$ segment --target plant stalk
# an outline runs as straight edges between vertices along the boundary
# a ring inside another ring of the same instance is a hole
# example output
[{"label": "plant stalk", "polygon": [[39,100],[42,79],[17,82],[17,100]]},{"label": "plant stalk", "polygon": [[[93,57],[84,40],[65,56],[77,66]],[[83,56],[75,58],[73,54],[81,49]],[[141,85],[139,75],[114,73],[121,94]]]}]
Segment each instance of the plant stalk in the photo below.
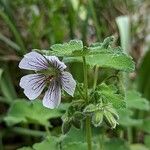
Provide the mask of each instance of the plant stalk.
[{"label": "plant stalk", "polygon": [[[88,146],[88,150],[92,150],[92,137],[91,126],[90,122],[91,123],[89,115],[86,119],[86,138]],[[88,87],[87,72],[87,68],[86,59],[83,55],[82,59],[83,57],[83,62],[84,76],[84,82],[85,94],[85,98],[87,105],[89,103],[88,94]]]}]

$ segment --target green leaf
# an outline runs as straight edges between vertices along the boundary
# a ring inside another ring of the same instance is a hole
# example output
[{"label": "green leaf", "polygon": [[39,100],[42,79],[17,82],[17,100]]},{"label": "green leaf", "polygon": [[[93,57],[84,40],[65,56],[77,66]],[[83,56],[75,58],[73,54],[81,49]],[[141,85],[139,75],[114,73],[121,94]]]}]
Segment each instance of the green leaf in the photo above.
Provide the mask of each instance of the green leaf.
[{"label": "green leaf", "polygon": [[45,55],[53,55],[61,57],[68,56],[72,56],[74,52],[75,53],[79,53],[77,52],[81,53],[83,50],[83,45],[82,41],[78,40],[72,40],[67,43],[61,44],[55,44],[51,46],[51,50],[43,51],[43,52],[47,54]]},{"label": "green leaf", "polygon": [[56,137],[47,137],[45,140],[40,143],[37,143],[33,145],[33,149],[36,150],[50,150],[48,149],[53,150],[60,150],[57,139]]},{"label": "green leaf", "polygon": [[141,144],[132,144],[130,147],[131,150],[149,150],[145,145]]},{"label": "green leaf", "polygon": [[87,148],[87,143],[78,142],[75,142],[67,144],[63,147],[63,150],[86,150]]},{"label": "green leaf", "polygon": [[112,139],[104,143],[104,150],[130,150],[129,147],[125,141],[120,139]]},{"label": "green leaf", "polygon": [[[78,57],[74,59],[70,58],[69,61],[77,61],[82,62],[82,59],[79,57],[77,56],[86,56],[87,64],[91,65],[92,66],[98,65],[101,67],[105,67],[112,68],[125,71],[130,72],[134,70],[134,62],[133,62],[131,57],[127,55],[122,51],[121,47],[111,48],[111,43],[113,42],[113,38],[112,37],[108,37],[102,42],[104,43],[96,44],[91,45],[93,46],[87,47],[83,47],[83,45],[82,41],[78,40],[71,40],[70,42],[62,44],[58,44],[52,45],[50,50],[34,50],[43,54],[48,55],[54,55],[60,57],[65,57],[63,56],[72,57]],[[68,61],[68,59],[63,60],[66,61]]]},{"label": "green leaf", "polygon": [[15,124],[23,122],[24,123],[36,123],[46,126],[44,125],[49,125],[49,119],[54,118],[61,117],[63,113],[61,110],[55,109],[52,110],[44,107],[43,106],[41,102],[37,100],[33,102],[27,101],[22,99],[22,100],[18,101],[20,100],[15,101],[10,108],[6,117],[5,118],[6,123],[9,125],[15,125]]},{"label": "green leaf", "polygon": [[83,131],[84,130],[79,130],[73,127],[72,127],[70,131],[66,134],[64,140],[62,142],[63,145],[65,145],[69,143],[76,142],[85,142],[85,135]]},{"label": "green leaf", "polygon": [[125,104],[124,98],[121,94],[117,94],[116,88],[115,88],[111,86],[109,86],[104,83],[102,83],[102,84],[98,86],[98,91],[103,99],[108,101],[108,102],[112,103],[113,107],[117,109],[124,108],[126,107],[126,102]]},{"label": "green leaf", "polygon": [[117,53],[115,52],[111,54],[107,53],[108,54],[100,54],[87,56],[86,59],[87,63],[91,66],[93,66],[97,65],[104,68],[113,68],[118,70],[127,71],[125,72],[130,72],[134,71],[134,62],[133,62],[131,57],[126,55],[123,53]]},{"label": "green leaf", "polygon": [[134,126],[140,127],[143,123],[143,120],[141,119],[136,119],[132,118],[133,112],[131,110],[127,109],[119,109],[118,111],[119,117],[119,121],[118,119],[119,124],[125,126],[125,127]]},{"label": "green leaf", "polygon": [[[123,53],[120,47],[116,48],[110,48],[106,49],[99,47],[89,47],[85,53],[84,55],[80,55],[82,56],[86,55],[86,61],[88,65],[93,66],[97,65],[104,68],[111,68],[128,72],[130,72],[134,71],[135,67],[134,63],[131,57]],[[82,58],[78,57],[69,57],[65,58],[62,60],[66,63],[75,62],[82,62]]]},{"label": "green leaf", "polygon": [[150,133],[150,119],[145,119],[144,118],[143,123],[141,127],[142,130],[148,133]]},{"label": "green leaf", "polygon": [[150,110],[150,105],[148,100],[144,98],[142,98],[141,94],[138,92],[134,90],[130,91],[129,90],[126,94],[126,103],[128,108],[132,108],[140,110],[148,110],[146,111]]},{"label": "green leaf", "polygon": [[[100,50],[104,49],[105,50],[108,48],[111,48],[112,43],[115,41],[115,37],[113,36],[109,36],[111,37],[106,37],[103,42],[99,42],[93,43],[90,45],[89,49],[94,50],[95,50],[95,48]],[[111,49],[109,49],[109,50],[110,50]]]},{"label": "green leaf", "polygon": [[138,80],[137,84],[138,82],[138,88],[140,92],[141,92],[143,96],[149,100],[150,100],[150,91],[149,93],[150,89],[149,91],[150,87],[150,70],[149,72],[150,68],[150,48],[145,55],[142,60],[139,68],[137,82]]}]

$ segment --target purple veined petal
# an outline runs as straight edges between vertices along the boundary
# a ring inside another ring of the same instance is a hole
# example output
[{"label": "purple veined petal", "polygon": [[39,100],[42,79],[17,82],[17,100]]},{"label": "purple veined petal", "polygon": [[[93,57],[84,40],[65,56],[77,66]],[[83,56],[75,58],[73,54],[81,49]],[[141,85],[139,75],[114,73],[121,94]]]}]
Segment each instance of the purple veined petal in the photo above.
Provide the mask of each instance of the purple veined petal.
[{"label": "purple veined petal", "polygon": [[65,69],[66,69],[67,66],[63,63],[65,62],[61,62],[58,58],[59,57],[53,56],[45,56],[49,61],[51,64],[53,66],[59,70],[62,71]]},{"label": "purple veined petal", "polygon": [[37,70],[35,71],[46,69],[48,68],[48,62],[46,58],[40,54],[36,52],[29,52],[31,53],[26,53],[28,54],[24,55],[24,57],[19,64],[19,68],[23,69],[32,70]]},{"label": "purple veined petal", "polygon": [[61,89],[60,85],[56,80],[52,80],[50,85],[48,89],[45,94],[44,98],[43,99],[43,105],[48,108],[52,109],[58,107],[60,103],[61,99]]},{"label": "purple veined petal", "polygon": [[46,85],[45,76],[46,75],[38,74],[31,74],[29,75],[23,76],[20,81],[20,88],[21,86],[24,90],[24,94],[31,100],[33,100],[39,96],[43,90]]},{"label": "purple veined petal", "polygon": [[64,72],[61,73],[61,83],[62,87],[69,95],[73,96],[75,90],[76,84],[76,83],[72,76],[69,72],[64,71]]}]

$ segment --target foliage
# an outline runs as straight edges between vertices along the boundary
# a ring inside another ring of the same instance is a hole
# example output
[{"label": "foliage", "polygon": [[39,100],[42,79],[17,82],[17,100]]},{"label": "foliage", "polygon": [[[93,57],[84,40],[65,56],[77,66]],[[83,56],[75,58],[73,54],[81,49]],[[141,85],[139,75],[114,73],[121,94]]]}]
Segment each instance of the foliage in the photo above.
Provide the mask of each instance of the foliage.
[{"label": "foliage", "polygon": [[5,120],[9,126],[12,125],[10,126],[20,123],[32,123],[39,124],[45,126],[49,126],[49,119],[61,117],[63,113],[63,110],[59,110],[55,109],[56,110],[50,110],[41,106],[41,102],[40,101],[36,101],[32,103],[30,102],[28,102],[24,99],[20,100],[18,100],[14,102],[10,108],[6,117],[5,116]]},{"label": "foliage", "polygon": [[[150,100],[149,59],[150,55],[149,46],[149,18],[147,14],[149,14],[149,0],[136,1],[108,0],[99,2],[98,0],[59,0],[61,1],[47,0],[42,1],[38,0],[17,0],[13,1],[9,0],[1,0],[0,4],[0,87],[0,150],[4,149],[9,150],[13,149],[24,150],[45,150],[49,149],[56,150],[90,150],[92,149],[97,150],[101,149],[106,150],[148,150],[150,146],[150,120],[149,115],[150,107],[149,98]],[[67,71],[70,71],[77,83],[76,89],[73,98],[62,90],[61,105],[57,108],[52,110],[44,107],[39,99],[32,101],[26,99],[21,88],[19,86],[19,81],[22,76],[28,73],[28,71],[23,71],[18,68],[18,64],[22,57],[31,50],[47,56],[56,56],[67,65]],[[117,25],[119,30],[117,32]]]}]

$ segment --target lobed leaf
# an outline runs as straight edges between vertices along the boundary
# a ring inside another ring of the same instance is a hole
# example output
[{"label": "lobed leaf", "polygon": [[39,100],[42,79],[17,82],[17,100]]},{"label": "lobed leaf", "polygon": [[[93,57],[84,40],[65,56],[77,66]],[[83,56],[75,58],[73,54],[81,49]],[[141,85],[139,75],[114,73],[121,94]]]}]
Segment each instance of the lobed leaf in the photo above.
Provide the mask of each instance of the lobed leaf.
[{"label": "lobed leaf", "polygon": [[71,142],[73,143],[69,143],[65,145],[63,149],[66,150],[78,150],[76,149],[81,150],[86,150],[87,148],[87,143],[77,142]]},{"label": "lobed leaf", "polygon": [[115,53],[115,52],[111,54],[110,53],[104,54],[91,55],[86,58],[88,64],[92,66],[98,65],[99,66],[105,68],[111,68],[124,71],[129,72],[135,71],[134,70],[134,64],[131,57],[128,56],[123,53]]},{"label": "lobed leaf", "polygon": [[132,117],[133,113],[131,110],[127,109],[120,109],[119,111],[118,109],[119,118],[118,123],[119,121],[119,124],[124,126],[127,127],[133,126],[138,127],[139,127],[143,124],[143,120],[141,119],[135,119]]},{"label": "lobed leaf", "polygon": [[148,118],[146,119],[145,120],[144,118],[143,123],[140,127],[141,129],[147,133],[150,133],[150,119]]},{"label": "lobed leaf", "polygon": [[128,108],[132,108],[140,110],[148,110],[146,111],[150,110],[150,104],[148,100],[144,98],[142,98],[141,94],[138,92],[134,90],[130,91],[127,91],[126,96],[126,103]]},{"label": "lobed leaf", "polygon": [[50,136],[52,137],[48,137],[43,141],[39,143],[34,144],[33,147],[34,150],[49,150],[47,149],[55,150],[59,150],[60,149],[58,143],[57,139],[58,138],[54,137]]},{"label": "lobed leaf", "polygon": [[[135,67],[134,63],[131,57],[123,53],[112,51],[106,50],[104,49],[100,51],[97,49],[92,52],[89,52],[86,57],[86,61],[88,65],[93,66],[97,65],[103,68],[112,68],[117,70],[121,70],[126,72],[130,72],[134,71]],[[68,58],[69,57],[63,59],[63,61],[67,63],[78,62],[82,62],[82,58],[80,57],[70,57]]]},{"label": "lobed leaf", "polygon": [[78,55],[83,52],[83,44],[81,40],[72,40],[67,43],[61,44],[55,44],[50,47],[50,50],[43,50],[42,52],[47,55],[52,55],[60,57],[69,56]]},{"label": "lobed leaf", "polygon": [[22,122],[25,123],[37,123],[44,126],[47,125],[49,125],[49,119],[54,118],[61,117],[63,113],[62,110],[54,109],[53,110],[43,107],[43,106],[40,101],[35,101],[31,103],[31,102],[23,100],[18,100],[14,102],[10,108],[7,115],[4,119],[5,120],[7,124],[11,126]]},{"label": "lobed leaf", "polygon": [[[56,44],[52,46],[51,46],[50,50],[34,50],[43,54],[48,55],[54,55],[60,57],[74,57],[69,59],[70,62],[78,61],[82,62],[82,60],[81,56],[86,56],[87,64],[93,66],[97,65],[101,67],[107,67],[125,71],[130,72],[134,70],[134,63],[132,60],[132,58],[124,53],[121,47],[112,48],[111,45],[112,41],[113,43],[113,38],[111,37],[107,37],[109,38],[104,39],[103,43],[94,44],[89,47],[84,47],[82,41],[78,40],[71,40],[70,42],[62,44]],[[64,60],[67,61],[68,61],[68,59]]]}]

